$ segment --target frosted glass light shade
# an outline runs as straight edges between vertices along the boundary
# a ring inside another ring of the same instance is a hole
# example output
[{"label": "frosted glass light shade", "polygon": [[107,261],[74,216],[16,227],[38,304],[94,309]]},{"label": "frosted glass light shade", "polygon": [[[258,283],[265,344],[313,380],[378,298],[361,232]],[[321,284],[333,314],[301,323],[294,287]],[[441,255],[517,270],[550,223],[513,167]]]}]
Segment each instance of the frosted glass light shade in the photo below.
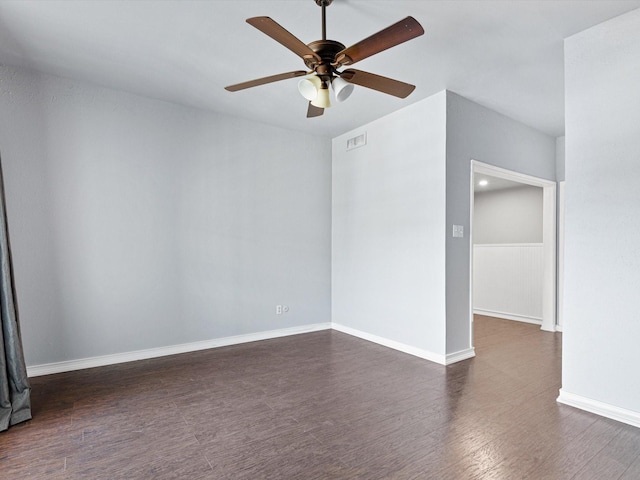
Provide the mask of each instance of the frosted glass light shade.
[{"label": "frosted glass light shade", "polygon": [[311,104],[317,107],[322,108],[327,108],[331,107],[330,99],[330,95],[328,87],[324,84],[324,88],[320,87],[317,91],[317,95],[315,99],[311,101]]},{"label": "frosted glass light shade", "polygon": [[298,84],[298,89],[301,95],[306,99],[312,101],[318,96],[318,91],[321,87],[321,79],[316,75],[310,75],[301,80]]},{"label": "frosted glass light shade", "polygon": [[340,77],[335,77],[332,82],[332,87],[334,91],[336,100],[338,102],[342,102],[350,96],[354,89],[354,85],[346,81]]}]

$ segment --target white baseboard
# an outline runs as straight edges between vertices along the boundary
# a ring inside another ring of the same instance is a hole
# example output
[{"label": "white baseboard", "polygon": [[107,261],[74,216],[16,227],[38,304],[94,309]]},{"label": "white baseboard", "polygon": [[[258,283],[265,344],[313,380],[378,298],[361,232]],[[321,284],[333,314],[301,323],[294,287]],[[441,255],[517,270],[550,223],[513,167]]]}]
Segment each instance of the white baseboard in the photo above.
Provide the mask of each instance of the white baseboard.
[{"label": "white baseboard", "polygon": [[473,312],[475,314],[516,321],[538,325],[542,325],[542,318],[524,316],[522,315],[500,312],[478,309],[474,309]]},{"label": "white baseboard", "polygon": [[475,357],[475,348],[470,348],[468,349],[462,350],[451,354],[447,354],[446,356],[445,365],[449,365],[471,358]]},{"label": "white baseboard", "polygon": [[605,417],[631,425],[636,427],[640,427],[640,412],[629,410],[568,392],[560,388],[557,402],[580,409]]},{"label": "white baseboard", "polygon": [[555,327],[555,331],[558,332],[563,332],[563,330],[562,325],[556,324]]},{"label": "white baseboard", "polygon": [[435,353],[408,345],[371,334],[336,323],[332,323],[332,328],[338,331],[393,349],[443,365],[447,365],[447,359],[445,355]]},{"label": "white baseboard", "polygon": [[27,373],[29,377],[39,376],[110,365],[134,361],[221,347],[269,339],[330,329],[332,324],[328,322],[302,326],[214,339],[196,342],[135,351],[67,361],[31,366],[27,366]]},{"label": "white baseboard", "polygon": [[445,355],[435,353],[338,324],[329,322],[248,334],[155,348],[101,356],[31,366],[27,366],[27,373],[29,377],[33,377],[98,367],[134,361],[190,352],[282,337],[329,329],[333,328],[338,331],[396,350],[443,365],[448,365],[474,357],[476,352],[472,348]]}]

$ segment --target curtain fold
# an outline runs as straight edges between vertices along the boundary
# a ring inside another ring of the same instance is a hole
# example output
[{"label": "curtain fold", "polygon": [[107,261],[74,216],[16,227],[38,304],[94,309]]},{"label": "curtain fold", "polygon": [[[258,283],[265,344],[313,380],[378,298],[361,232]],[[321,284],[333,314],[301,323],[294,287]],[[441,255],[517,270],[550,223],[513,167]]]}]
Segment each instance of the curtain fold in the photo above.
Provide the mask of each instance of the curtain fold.
[{"label": "curtain fold", "polygon": [[1,324],[0,335],[0,431],[6,430],[10,426],[31,419],[30,385],[28,380],[22,347],[12,267],[11,253],[5,205],[4,183],[0,159],[0,320]]}]

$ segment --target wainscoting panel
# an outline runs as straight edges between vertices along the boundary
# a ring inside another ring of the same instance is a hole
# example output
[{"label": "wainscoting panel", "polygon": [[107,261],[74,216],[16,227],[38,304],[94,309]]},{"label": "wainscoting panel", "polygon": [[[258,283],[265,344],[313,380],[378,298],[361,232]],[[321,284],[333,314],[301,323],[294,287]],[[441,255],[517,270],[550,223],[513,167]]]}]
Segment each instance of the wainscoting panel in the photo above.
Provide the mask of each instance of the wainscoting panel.
[{"label": "wainscoting panel", "polygon": [[540,324],[542,320],[543,244],[484,244],[474,245],[473,270],[473,308],[475,313]]}]

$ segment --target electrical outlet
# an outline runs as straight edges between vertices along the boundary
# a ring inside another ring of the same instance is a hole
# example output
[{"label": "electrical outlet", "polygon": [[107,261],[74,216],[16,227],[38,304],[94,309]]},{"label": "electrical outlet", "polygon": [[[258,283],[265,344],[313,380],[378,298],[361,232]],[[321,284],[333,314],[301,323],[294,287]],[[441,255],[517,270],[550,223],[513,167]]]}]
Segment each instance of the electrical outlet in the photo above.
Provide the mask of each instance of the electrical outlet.
[{"label": "electrical outlet", "polygon": [[281,305],[276,305],[276,314],[279,315],[283,313],[283,306]]}]

